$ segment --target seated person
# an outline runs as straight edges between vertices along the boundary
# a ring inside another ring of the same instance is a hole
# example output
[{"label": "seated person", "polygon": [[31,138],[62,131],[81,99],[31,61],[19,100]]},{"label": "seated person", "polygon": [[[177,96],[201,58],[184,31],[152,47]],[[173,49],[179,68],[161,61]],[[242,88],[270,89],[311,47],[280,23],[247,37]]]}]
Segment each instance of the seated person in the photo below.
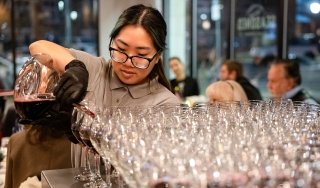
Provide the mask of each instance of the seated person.
[{"label": "seated person", "polygon": [[29,177],[37,176],[40,180],[41,171],[45,170],[56,169],[71,168],[71,143],[68,138],[71,132],[70,125],[71,127],[71,110],[73,109],[67,110],[61,109],[57,103],[47,112],[43,114],[45,118],[40,118],[37,120],[21,119],[20,122],[25,124],[23,130],[12,135],[10,138],[7,148],[6,166],[5,188],[16,188]]},{"label": "seated person", "polygon": [[175,94],[182,99],[184,99],[189,96],[199,95],[199,88],[197,80],[189,76],[186,76],[184,64],[181,62],[180,58],[176,57],[171,57],[169,60],[170,69],[172,70],[175,76],[175,79],[170,80],[171,87],[171,91]]},{"label": "seated person", "polygon": [[245,92],[249,100],[262,100],[262,97],[259,90],[253,85],[250,82],[244,75],[243,72],[243,68],[241,63],[233,60],[226,60],[222,65],[220,69],[220,80],[233,80],[237,82],[241,85]]},{"label": "seated person", "polygon": [[14,105],[10,105],[7,109],[4,115],[4,116],[1,121],[0,128],[1,133],[1,137],[10,137],[18,128],[18,124],[17,119],[18,121],[18,116],[15,110],[15,109]]},{"label": "seated person", "polygon": [[215,82],[208,86],[206,90],[206,94],[209,100],[209,102],[213,102],[217,101],[221,102],[240,101],[248,101],[248,99],[243,89],[240,84],[239,84],[235,81],[231,80],[227,80],[225,81],[219,81]]},{"label": "seated person", "polygon": [[268,71],[268,80],[267,87],[273,98],[277,98],[290,99],[294,102],[302,102],[310,104],[318,104],[318,101],[307,92],[302,86],[302,80],[300,70],[299,62],[282,59],[277,59],[272,62]]},{"label": "seated person", "polygon": [[[5,104],[6,102],[4,97],[0,97],[0,121],[2,117],[5,109]],[[5,89],[4,85],[1,79],[0,80],[0,91],[4,89]]]}]

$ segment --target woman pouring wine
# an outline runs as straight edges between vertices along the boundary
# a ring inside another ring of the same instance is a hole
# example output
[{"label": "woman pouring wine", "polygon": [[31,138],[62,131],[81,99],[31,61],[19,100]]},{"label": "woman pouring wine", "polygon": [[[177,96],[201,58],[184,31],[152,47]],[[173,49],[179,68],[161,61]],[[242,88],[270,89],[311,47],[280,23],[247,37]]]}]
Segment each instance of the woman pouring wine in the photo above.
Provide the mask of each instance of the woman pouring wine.
[{"label": "woman pouring wine", "polygon": [[[94,94],[94,100],[99,107],[122,106],[139,106],[143,105],[148,106],[167,104],[178,104],[179,100],[176,97],[170,90],[170,85],[165,75],[163,66],[162,54],[165,49],[165,45],[167,30],[165,21],[160,12],[152,7],[145,6],[140,4],[128,8],[121,14],[110,36],[109,50],[111,59],[106,61],[103,57],[96,57],[87,53],[74,49],[69,49],[54,43],[42,40],[32,43],[29,47],[31,55],[42,54],[49,54],[52,60],[41,63],[53,69],[60,74],[60,78],[53,92],[59,108],[63,107],[68,109],[72,109],[74,104],[79,103],[85,96],[88,91]],[[8,175],[8,188],[12,185],[12,176]],[[61,117],[56,117],[57,121],[66,120],[66,115]],[[65,125],[70,127],[69,121],[65,121]],[[43,117],[47,120],[49,118]],[[69,154],[71,152],[64,152]]]},{"label": "woman pouring wine", "polygon": [[32,43],[29,48],[31,54],[44,53],[49,54],[53,60],[50,64],[54,69],[62,75],[54,92],[57,100],[64,104],[70,105],[81,101],[84,97],[87,91],[93,91],[95,99],[101,107],[116,106],[145,105],[158,105],[172,103],[178,103],[178,99],[170,91],[170,85],[164,73],[163,62],[161,56],[165,48],[166,35],[167,31],[166,24],[162,16],[159,11],[153,8],[142,5],[131,6],[121,14],[110,36],[109,50],[111,59],[108,61],[101,57],[96,57],[87,53],[73,49],[68,49],[54,43],[42,40]]}]

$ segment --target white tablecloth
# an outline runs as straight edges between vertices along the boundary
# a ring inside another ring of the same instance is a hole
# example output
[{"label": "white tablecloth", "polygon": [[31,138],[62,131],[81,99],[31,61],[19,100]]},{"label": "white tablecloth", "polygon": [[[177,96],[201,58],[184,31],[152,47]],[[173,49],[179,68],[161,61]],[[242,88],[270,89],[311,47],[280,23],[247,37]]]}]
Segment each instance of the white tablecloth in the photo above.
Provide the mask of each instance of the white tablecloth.
[{"label": "white tablecloth", "polygon": [[9,137],[5,137],[1,139],[1,143],[0,152],[2,152],[4,154],[4,158],[2,162],[0,162],[0,188],[4,188],[5,177],[6,169],[6,160],[7,150],[7,146],[9,139]]},{"label": "white tablecloth", "polygon": [[[3,188],[4,186],[5,177],[6,169],[6,160],[4,157],[4,159],[0,164],[0,188]],[[1,150],[5,155],[6,153],[6,148],[1,148]]]}]

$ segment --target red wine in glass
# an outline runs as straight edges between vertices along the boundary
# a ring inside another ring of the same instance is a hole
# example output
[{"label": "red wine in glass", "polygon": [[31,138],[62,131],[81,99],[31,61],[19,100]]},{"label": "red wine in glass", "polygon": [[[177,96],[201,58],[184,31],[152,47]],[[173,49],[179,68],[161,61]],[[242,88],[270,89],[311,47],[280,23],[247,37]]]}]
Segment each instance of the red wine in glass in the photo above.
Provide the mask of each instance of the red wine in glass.
[{"label": "red wine in glass", "polygon": [[85,117],[83,112],[82,114],[82,111],[79,111],[79,109],[74,109],[72,114],[72,118],[71,121],[72,121],[71,128],[73,134],[78,141],[83,147],[85,144],[82,140],[80,136],[79,130],[81,125],[82,125],[84,117]]},{"label": "red wine in glass", "polygon": [[81,145],[85,145],[85,144],[81,138],[80,135],[79,130],[74,128],[74,127],[71,129],[73,134],[77,140],[78,140]]},{"label": "red wine in glass", "polygon": [[86,146],[87,146],[92,149],[94,149],[93,145],[92,144],[90,139],[82,139]]},{"label": "red wine in glass", "polygon": [[19,97],[14,99],[14,104],[17,112],[21,119],[36,120],[45,117],[45,113],[49,111],[56,102],[54,98],[50,97],[47,95],[42,94],[38,94],[32,97]]},{"label": "red wine in glass", "polygon": [[79,131],[81,139],[86,146],[90,148],[94,151],[96,152],[94,149],[93,145],[92,144],[89,135],[90,137],[89,133],[90,135],[89,131],[90,131],[89,127],[84,127],[86,128],[81,127],[83,128],[80,128],[80,133]]}]

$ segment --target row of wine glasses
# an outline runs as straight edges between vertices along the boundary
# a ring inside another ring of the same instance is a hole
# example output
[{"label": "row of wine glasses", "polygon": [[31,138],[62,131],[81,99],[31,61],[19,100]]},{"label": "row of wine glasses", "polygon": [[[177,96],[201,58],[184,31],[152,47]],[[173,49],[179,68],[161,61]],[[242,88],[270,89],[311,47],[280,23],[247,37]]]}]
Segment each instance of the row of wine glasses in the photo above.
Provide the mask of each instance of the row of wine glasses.
[{"label": "row of wine glasses", "polygon": [[[79,107],[77,103],[72,120],[72,129],[75,136],[86,152],[86,165],[76,178],[81,181],[86,181],[84,187],[112,187],[110,177],[118,177],[118,187],[155,187],[162,185],[169,187],[263,187],[320,187],[320,167],[319,106],[283,100],[272,100],[243,102],[205,103],[190,107],[183,105],[177,105],[122,107],[116,107],[100,108],[89,93]],[[15,84],[14,99],[17,111],[26,124],[42,117],[55,102],[55,98],[51,92],[59,79],[59,75],[51,68],[52,58],[45,54],[37,54],[29,59],[20,72]],[[100,157],[102,157],[106,168],[106,177],[104,182],[100,172]],[[110,171],[113,167],[115,169],[111,175]],[[121,183],[121,176],[126,183]],[[90,163],[92,155],[94,163]],[[97,114],[91,113],[89,108]]]},{"label": "row of wine glasses", "polygon": [[96,117],[91,119],[90,128],[86,128],[91,144],[84,144],[94,149],[103,159],[111,164],[121,175],[128,186],[133,188],[154,187],[161,185],[168,187],[266,187],[318,187],[320,180],[320,144],[319,129],[320,113],[318,105],[309,105],[302,103],[294,103],[289,100],[268,100],[244,102],[204,103],[191,107],[179,105],[147,106],[96,108]]},{"label": "row of wine glasses", "polygon": [[[91,130],[95,121],[96,121],[94,114],[91,113],[89,114],[81,108],[74,108],[72,116],[72,125],[71,127],[73,134],[83,148],[85,155],[84,163],[84,167],[80,169],[80,174],[76,175],[75,178],[77,181],[81,181],[86,182],[83,187],[92,188],[107,188],[112,186],[111,180],[110,178],[106,179],[107,181],[103,180],[101,173],[100,167],[101,165],[100,161],[101,157],[97,152],[95,148],[97,148],[96,146],[94,147],[90,139],[90,134],[92,134]],[[85,107],[91,110],[93,109],[95,110],[99,109],[95,106],[93,92],[88,92],[85,98],[80,105]],[[110,168],[105,171],[109,172]],[[94,135],[98,138],[97,134]],[[107,161],[105,160],[105,166]],[[93,158],[93,160],[90,159]]]}]

